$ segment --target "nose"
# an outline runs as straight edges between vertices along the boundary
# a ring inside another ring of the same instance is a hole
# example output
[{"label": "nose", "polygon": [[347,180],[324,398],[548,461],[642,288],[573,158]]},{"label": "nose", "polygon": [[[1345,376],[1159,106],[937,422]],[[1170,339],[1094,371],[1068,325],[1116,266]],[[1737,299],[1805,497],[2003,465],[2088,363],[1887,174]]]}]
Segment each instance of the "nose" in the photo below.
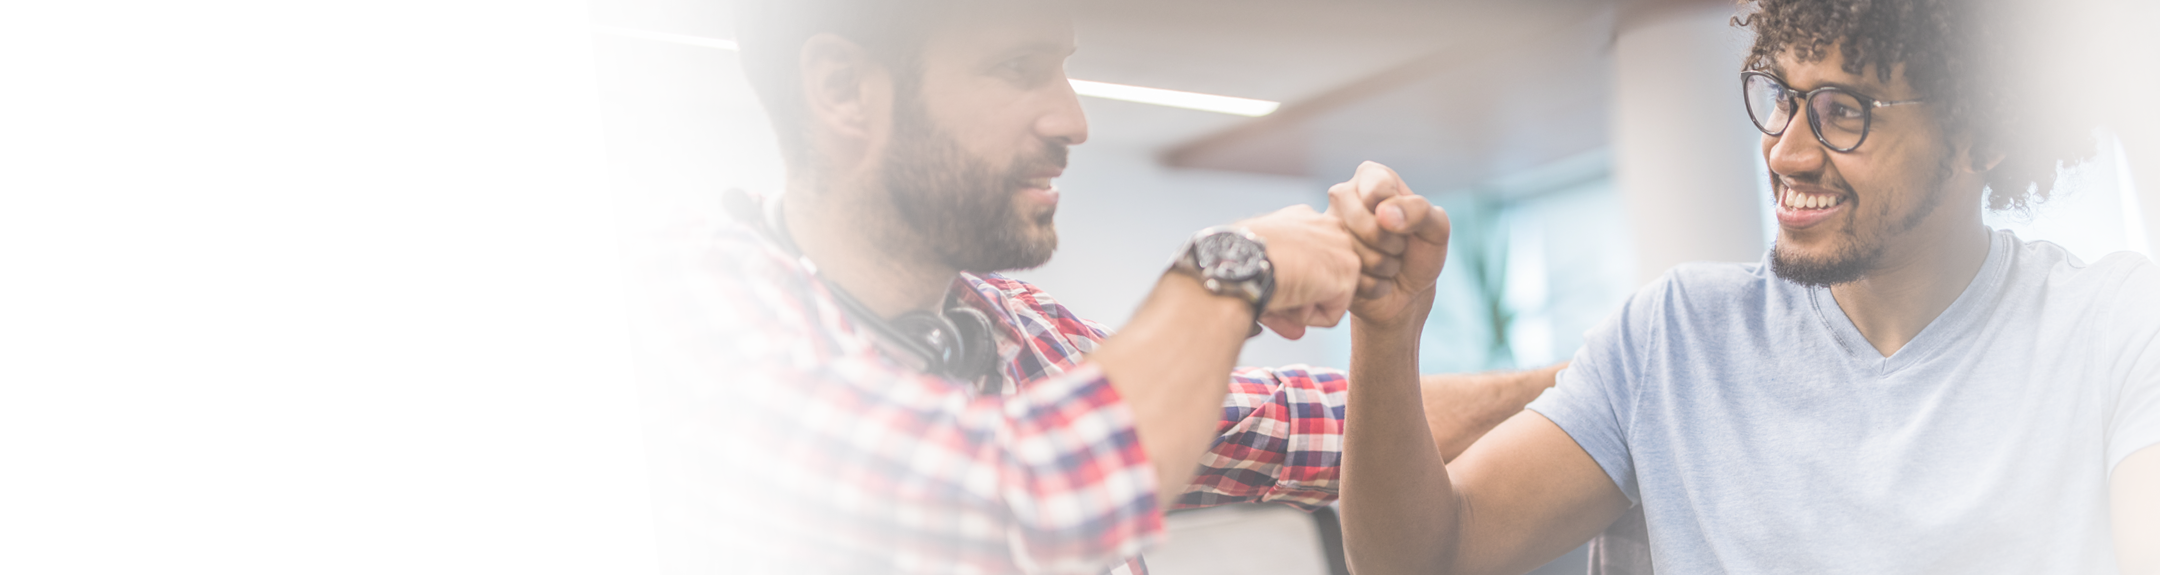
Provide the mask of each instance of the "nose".
[{"label": "nose", "polygon": [[1037,119],[1035,129],[1038,135],[1044,139],[1061,142],[1066,145],[1077,145],[1085,142],[1088,137],[1088,128],[1085,114],[1069,81],[1063,79],[1061,73],[1061,78],[1056,84],[1051,106],[1047,113]]},{"label": "nose", "polygon": [[1801,119],[1800,114],[1795,114],[1789,119],[1787,127],[1780,136],[1763,135],[1767,167],[1774,173],[1787,176],[1817,173],[1824,168],[1827,151],[1816,138],[1810,123]]}]

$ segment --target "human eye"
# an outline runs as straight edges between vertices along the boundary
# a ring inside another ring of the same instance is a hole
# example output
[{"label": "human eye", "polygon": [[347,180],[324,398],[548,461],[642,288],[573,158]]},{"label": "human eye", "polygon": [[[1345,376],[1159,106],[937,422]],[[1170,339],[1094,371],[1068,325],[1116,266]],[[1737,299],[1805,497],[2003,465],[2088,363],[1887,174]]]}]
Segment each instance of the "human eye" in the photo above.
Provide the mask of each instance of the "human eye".
[{"label": "human eye", "polygon": [[1864,104],[1856,97],[1842,92],[1825,90],[1816,94],[1811,100],[1814,111],[1823,121],[1844,122],[1857,122],[1865,117]]},{"label": "human eye", "polygon": [[1027,80],[1032,72],[1032,66],[1024,55],[1019,58],[1009,58],[1009,61],[1003,61],[990,70],[1008,80]]},{"label": "human eye", "polygon": [[1056,66],[1045,63],[1043,58],[1031,56],[1021,56],[998,62],[991,69],[992,75],[1015,85],[1023,87],[1032,87],[1044,82],[1051,77],[1056,70]]}]

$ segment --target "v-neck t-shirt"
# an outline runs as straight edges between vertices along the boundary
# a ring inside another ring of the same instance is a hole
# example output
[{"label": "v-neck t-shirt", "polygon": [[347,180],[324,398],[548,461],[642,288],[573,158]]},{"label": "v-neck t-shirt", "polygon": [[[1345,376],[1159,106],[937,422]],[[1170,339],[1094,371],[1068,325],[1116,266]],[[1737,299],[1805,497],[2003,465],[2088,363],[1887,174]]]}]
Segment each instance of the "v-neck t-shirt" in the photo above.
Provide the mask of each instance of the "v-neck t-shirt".
[{"label": "v-neck t-shirt", "polygon": [[1645,514],[1654,566],[1661,575],[1696,573],[2112,573],[2116,571],[2109,517],[2109,472],[2129,454],[2160,443],[2160,266],[2137,254],[2116,253],[2088,265],[2050,242],[2023,242],[2009,231],[1994,231],[1985,263],[1960,296],[1909,343],[1886,358],[1867,342],[1827,290],[1782,280],[1771,272],[1767,259],[1751,264],[1688,264],[1676,268],[1632,297],[1620,312],[1586,334],[1585,345],[1554,387],[1528,406],[1565,430]]}]

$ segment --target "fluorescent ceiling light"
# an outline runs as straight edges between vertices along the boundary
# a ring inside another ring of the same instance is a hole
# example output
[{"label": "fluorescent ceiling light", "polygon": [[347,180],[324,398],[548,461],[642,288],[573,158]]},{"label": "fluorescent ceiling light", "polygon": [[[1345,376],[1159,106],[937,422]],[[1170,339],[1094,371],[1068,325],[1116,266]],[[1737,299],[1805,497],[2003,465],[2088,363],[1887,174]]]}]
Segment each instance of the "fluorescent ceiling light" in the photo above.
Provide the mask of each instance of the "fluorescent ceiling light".
[{"label": "fluorescent ceiling light", "polygon": [[1071,79],[1071,84],[1077,94],[1086,96],[1254,117],[1267,115],[1273,112],[1280,106],[1279,102],[1108,83]]},{"label": "fluorescent ceiling light", "polygon": [[[1281,106],[1278,102],[1073,79],[1069,81],[1077,94],[1085,96],[1254,117],[1268,115]],[[735,41],[707,37],[610,26],[593,26],[596,32],[625,37],[736,51],[740,48]]]},{"label": "fluorescent ceiling light", "polygon": [[739,49],[736,41],[697,36],[609,26],[594,26],[595,31],[613,35],[650,40],[735,51]]}]

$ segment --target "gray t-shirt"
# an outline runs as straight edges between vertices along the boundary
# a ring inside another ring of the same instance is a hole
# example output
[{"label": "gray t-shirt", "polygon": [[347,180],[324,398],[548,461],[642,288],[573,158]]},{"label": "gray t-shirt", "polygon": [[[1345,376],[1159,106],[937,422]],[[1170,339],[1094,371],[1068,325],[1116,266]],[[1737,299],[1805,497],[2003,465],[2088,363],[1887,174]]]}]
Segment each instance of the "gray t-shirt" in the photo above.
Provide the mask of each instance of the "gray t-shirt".
[{"label": "gray t-shirt", "polygon": [[1591,455],[1621,490],[1644,508],[1655,567],[1661,575],[1696,573],[2115,573],[2109,517],[2108,473],[2127,455],[2160,441],[2160,267],[2136,254],[2117,253],[2088,266],[2050,242],[2022,243],[2010,232],[1997,231],[1984,267],[1955,302],[1906,346],[1886,359],[1863,338],[1826,290],[1775,278],[1766,263],[1681,265],[1634,296],[1618,314],[1593,330],[1558,384],[1528,407],[1554,421]]}]

